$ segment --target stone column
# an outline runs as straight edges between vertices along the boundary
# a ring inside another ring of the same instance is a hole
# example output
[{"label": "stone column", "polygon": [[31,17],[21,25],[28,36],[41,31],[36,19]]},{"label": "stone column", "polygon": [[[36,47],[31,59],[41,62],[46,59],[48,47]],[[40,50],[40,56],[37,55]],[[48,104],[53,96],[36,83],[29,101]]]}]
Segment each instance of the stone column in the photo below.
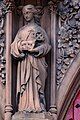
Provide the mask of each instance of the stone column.
[{"label": "stone column", "polygon": [[12,75],[11,70],[11,60],[10,47],[12,40],[12,9],[11,11],[12,6],[12,2],[7,0],[6,2],[5,0],[5,3],[7,7],[6,10],[7,8],[6,19],[6,99],[5,114],[5,120],[11,120],[12,112],[13,111],[12,106],[11,98],[12,96],[11,97],[12,93],[11,95],[12,87],[11,89],[12,85],[12,82],[11,73]]},{"label": "stone column", "polygon": [[57,54],[56,49],[56,19],[57,21],[56,16],[56,4],[53,2],[51,1],[49,2],[51,14],[51,47],[52,45],[51,53],[51,99],[50,103],[51,101],[50,110],[48,110],[52,113],[54,120],[58,119],[57,118],[57,114],[56,101],[56,52]]}]

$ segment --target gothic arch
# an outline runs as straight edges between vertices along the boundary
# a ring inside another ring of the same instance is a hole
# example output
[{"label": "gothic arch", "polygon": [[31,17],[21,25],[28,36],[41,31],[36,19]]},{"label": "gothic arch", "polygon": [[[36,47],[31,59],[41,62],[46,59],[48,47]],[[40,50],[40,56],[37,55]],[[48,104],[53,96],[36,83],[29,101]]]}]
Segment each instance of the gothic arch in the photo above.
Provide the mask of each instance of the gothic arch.
[{"label": "gothic arch", "polygon": [[67,110],[72,100],[76,94],[77,92],[80,88],[80,53],[78,53],[78,54],[73,62],[70,67],[64,78],[62,83],[58,91],[57,103],[58,113],[58,118],[59,120],[63,120]]}]

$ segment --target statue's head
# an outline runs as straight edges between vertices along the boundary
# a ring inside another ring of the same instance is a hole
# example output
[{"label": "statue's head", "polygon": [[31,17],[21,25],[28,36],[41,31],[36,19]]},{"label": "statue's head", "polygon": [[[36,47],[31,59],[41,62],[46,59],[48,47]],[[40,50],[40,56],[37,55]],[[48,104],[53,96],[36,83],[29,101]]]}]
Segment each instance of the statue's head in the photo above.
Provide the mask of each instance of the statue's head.
[{"label": "statue's head", "polygon": [[31,21],[34,17],[34,15],[36,11],[35,7],[32,5],[28,5],[24,6],[22,10],[23,14],[24,17],[27,22]]}]

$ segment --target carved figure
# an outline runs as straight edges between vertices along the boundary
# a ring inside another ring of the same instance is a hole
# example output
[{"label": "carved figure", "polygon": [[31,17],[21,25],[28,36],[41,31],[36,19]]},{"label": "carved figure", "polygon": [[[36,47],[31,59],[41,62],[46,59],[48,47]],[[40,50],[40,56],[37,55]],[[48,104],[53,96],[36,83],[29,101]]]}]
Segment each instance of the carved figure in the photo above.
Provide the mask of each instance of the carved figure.
[{"label": "carved figure", "polygon": [[19,95],[20,93],[19,100],[18,109],[19,111],[34,112],[41,112],[45,111],[45,103],[44,92],[45,82],[47,75],[47,71],[46,71],[48,66],[47,65],[45,60],[45,56],[49,51],[51,48],[51,46],[49,44],[49,40],[45,31],[39,26],[35,23],[35,19],[34,19],[36,11],[35,7],[32,5],[27,5],[25,6],[24,6],[22,11],[25,19],[27,23],[26,25],[21,28],[20,29],[17,34],[14,41],[11,45],[11,53],[14,57],[18,58],[17,78],[17,95]]}]

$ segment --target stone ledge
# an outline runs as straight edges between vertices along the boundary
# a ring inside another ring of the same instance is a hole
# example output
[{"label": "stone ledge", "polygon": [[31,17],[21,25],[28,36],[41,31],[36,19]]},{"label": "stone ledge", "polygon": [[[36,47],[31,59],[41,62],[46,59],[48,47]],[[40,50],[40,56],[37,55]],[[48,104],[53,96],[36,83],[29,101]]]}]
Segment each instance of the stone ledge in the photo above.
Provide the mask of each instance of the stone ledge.
[{"label": "stone ledge", "polygon": [[43,118],[45,119],[41,118],[16,118],[16,117],[13,119],[12,117],[12,120],[45,120],[49,120],[51,119]]},{"label": "stone ledge", "polygon": [[18,112],[16,113],[12,116],[12,120],[53,120],[52,114],[51,116],[50,113],[46,112],[47,113],[26,113],[22,112]]}]

